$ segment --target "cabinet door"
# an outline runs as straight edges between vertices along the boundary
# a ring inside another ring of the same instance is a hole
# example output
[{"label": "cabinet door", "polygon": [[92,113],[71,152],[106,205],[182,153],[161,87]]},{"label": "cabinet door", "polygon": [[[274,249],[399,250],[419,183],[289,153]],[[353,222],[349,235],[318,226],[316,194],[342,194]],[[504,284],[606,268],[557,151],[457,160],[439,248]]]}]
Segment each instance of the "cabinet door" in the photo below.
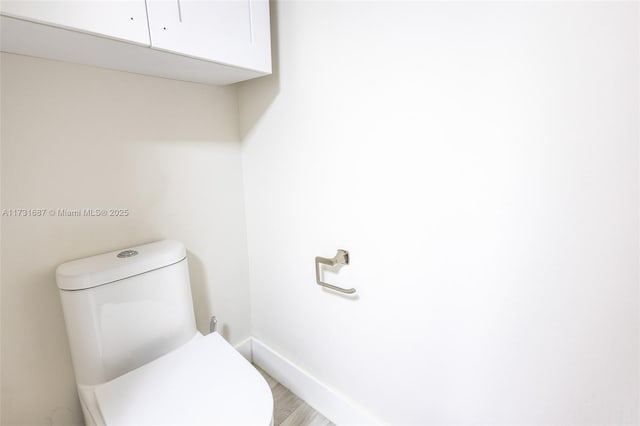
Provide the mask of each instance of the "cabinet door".
[{"label": "cabinet door", "polygon": [[91,33],[132,42],[149,46],[150,42],[148,28],[145,0],[3,0],[0,3],[0,13],[7,16],[70,29],[78,31]]},{"label": "cabinet door", "polygon": [[271,73],[269,9],[268,0],[147,0],[147,6],[151,39],[151,47],[229,65]]}]

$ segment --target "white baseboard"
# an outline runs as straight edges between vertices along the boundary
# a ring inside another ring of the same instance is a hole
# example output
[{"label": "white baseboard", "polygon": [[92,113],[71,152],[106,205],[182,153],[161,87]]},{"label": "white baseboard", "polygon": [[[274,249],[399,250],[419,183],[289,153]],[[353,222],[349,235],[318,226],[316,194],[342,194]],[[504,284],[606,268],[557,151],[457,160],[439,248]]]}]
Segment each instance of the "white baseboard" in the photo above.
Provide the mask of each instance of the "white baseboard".
[{"label": "white baseboard", "polygon": [[250,362],[253,362],[252,351],[252,340],[251,336],[240,343],[234,346],[237,351],[245,358]]},{"label": "white baseboard", "polygon": [[377,425],[382,423],[350,401],[344,396],[330,388],[291,362],[260,341],[254,338],[249,338],[235,347],[245,357],[257,365],[323,415],[338,426],[363,425]]}]

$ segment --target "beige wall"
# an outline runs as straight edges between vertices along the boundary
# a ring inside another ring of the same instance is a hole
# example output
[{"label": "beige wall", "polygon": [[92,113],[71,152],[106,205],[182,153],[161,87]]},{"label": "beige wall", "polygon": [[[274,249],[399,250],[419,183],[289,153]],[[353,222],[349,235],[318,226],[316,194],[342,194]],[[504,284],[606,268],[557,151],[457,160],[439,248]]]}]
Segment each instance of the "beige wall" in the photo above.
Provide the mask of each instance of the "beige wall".
[{"label": "beige wall", "polygon": [[81,423],[81,414],[74,388],[74,381],[54,272],[56,266],[66,260],[163,238],[172,238],[184,242],[189,252],[190,271],[199,329],[205,331],[210,314],[218,315],[224,335],[234,344],[250,335],[248,283],[241,168],[237,126],[235,89],[179,82],[7,54],[1,54],[2,130],[1,192],[3,208],[129,208],[129,217],[2,217],[2,425],[68,425]]},{"label": "beige wall", "polygon": [[[1,218],[0,220],[0,424],[2,424],[2,378],[2,352],[1,348],[2,340],[2,263],[1,259],[2,255],[2,233]],[[2,122],[1,118],[2,104],[1,100],[2,98],[2,86],[0,83],[0,210],[2,207],[2,187],[1,158],[2,146],[1,142]],[[0,67],[2,62],[2,58],[0,56]],[[0,77],[1,75],[1,68],[0,70]]]}]

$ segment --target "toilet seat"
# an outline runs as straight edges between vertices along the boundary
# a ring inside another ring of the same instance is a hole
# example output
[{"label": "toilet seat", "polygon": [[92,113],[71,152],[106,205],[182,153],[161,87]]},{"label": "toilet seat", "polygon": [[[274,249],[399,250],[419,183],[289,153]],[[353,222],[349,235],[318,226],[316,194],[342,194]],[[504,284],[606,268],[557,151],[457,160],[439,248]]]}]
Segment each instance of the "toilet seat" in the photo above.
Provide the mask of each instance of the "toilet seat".
[{"label": "toilet seat", "polygon": [[270,389],[263,377],[230,345],[216,332],[196,339],[137,369],[96,387],[94,392],[101,415],[107,425],[270,425],[273,413],[273,401]]}]

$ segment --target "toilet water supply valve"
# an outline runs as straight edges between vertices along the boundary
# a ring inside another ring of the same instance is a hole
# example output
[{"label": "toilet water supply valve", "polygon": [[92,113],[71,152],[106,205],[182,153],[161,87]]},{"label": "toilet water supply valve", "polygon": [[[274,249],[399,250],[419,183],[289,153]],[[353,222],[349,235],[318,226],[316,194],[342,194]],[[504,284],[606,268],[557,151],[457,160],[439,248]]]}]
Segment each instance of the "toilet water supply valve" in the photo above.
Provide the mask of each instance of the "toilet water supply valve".
[{"label": "toilet water supply valve", "polygon": [[210,322],[210,333],[212,333],[216,331],[217,329],[217,320],[216,316],[212,316]]}]

